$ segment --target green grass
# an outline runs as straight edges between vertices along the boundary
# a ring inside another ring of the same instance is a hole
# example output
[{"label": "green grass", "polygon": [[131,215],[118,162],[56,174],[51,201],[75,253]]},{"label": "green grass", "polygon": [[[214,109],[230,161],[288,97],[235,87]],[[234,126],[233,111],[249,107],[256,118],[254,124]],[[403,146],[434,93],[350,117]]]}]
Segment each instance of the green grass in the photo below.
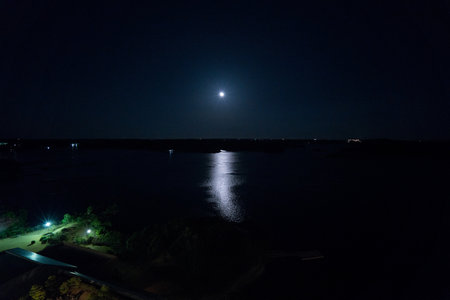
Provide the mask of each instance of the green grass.
[{"label": "green grass", "polygon": [[[14,248],[22,248],[30,251],[37,252],[42,251],[49,244],[42,244],[39,240],[43,234],[50,232],[57,233],[66,228],[75,226],[75,223],[69,223],[69,224],[53,226],[50,228],[41,229],[24,234],[14,237],[10,238],[0,239],[0,252],[6,250]],[[32,241],[36,242],[32,245],[30,245]]]}]

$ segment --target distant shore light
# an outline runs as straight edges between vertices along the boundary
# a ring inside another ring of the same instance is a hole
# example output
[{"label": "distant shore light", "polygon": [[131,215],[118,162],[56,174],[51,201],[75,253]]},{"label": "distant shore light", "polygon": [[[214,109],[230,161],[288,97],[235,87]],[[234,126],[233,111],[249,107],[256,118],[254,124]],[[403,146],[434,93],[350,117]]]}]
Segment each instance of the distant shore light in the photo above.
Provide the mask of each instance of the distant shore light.
[{"label": "distant shore light", "polygon": [[357,138],[349,138],[348,140],[347,138],[347,143],[361,143],[361,140]]},{"label": "distant shore light", "polygon": [[225,98],[225,93],[222,91],[219,92],[219,97],[223,98],[224,96]]}]

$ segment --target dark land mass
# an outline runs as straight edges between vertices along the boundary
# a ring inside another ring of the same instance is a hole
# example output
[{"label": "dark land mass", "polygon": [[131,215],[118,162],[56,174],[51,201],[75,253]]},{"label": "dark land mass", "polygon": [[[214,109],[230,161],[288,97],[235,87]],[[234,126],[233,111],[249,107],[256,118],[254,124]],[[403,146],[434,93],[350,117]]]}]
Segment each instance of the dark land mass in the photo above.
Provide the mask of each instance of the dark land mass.
[{"label": "dark land mass", "polygon": [[443,140],[429,141],[409,141],[378,139],[362,140],[358,142],[343,140],[290,139],[2,139],[0,145],[0,150],[47,150],[67,149],[71,148],[74,143],[78,149],[137,149],[162,152],[172,151],[177,152],[189,152],[214,153],[223,150],[232,151],[280,152],[287,149],[300,148],[306,145],[348,145],[334,156],[338,157],[381,156],[397,155],[418,156],[447,156],[450,152],[450,141]]}]

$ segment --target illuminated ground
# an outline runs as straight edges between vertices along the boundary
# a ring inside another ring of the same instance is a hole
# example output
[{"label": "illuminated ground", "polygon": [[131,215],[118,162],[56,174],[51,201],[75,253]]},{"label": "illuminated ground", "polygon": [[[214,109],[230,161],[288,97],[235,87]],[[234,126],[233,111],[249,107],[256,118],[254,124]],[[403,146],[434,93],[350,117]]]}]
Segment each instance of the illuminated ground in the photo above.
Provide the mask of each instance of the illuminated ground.
[{"label": "illuminated ground", "polygon": [[[44,234],[48,232],[52,232],[56,234],[63,229],[75,226],[75,223],[70,223],[70,224],[54,226],[50,228],[46,228],[38,230],[22,235],[12,238],[6,238],[0,240],[0,252],[6,250],[14,248],[22,248],[30,251],[37,252],[41,251],[46,248],[49,244],[42,244],[39,240],[42,236]],[[32,240],[36,242],[32,246],[31,244]]]}]

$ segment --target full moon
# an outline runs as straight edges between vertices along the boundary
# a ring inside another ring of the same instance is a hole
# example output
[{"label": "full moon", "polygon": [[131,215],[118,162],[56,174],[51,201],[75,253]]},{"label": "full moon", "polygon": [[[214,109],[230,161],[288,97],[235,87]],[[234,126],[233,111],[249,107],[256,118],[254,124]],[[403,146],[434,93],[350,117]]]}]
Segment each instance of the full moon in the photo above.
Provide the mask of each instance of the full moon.
[{"label": "full moon", "polygon": [[219,92],[219,97],[222,98],[225,96],[225,93],[222,91]]}]

